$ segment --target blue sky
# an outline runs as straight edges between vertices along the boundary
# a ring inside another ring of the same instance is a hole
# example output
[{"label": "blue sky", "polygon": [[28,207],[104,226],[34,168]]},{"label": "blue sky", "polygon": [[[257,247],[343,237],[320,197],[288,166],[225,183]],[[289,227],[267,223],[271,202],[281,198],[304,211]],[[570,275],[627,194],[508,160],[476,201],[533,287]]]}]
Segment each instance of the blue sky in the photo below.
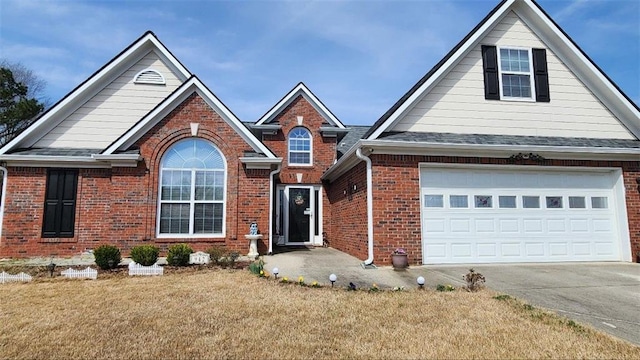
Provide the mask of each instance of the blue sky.
[{"label": "blue sky", "polygon": [[[161,1],[53,1],[1,0],[0,5],[0,58],[24,64],[47,82],[46,96],[55,103],[146,31],[151,29],[185,66],[198,76],[242,121],[255,121],[300,81],[304,82],[344,124],[372,124],[481,20],[499,1],[426,0],[422,1]],[[540,4],[578,44],[636,103],[640,103],[640,1],[632,0],[538,0]]]}]

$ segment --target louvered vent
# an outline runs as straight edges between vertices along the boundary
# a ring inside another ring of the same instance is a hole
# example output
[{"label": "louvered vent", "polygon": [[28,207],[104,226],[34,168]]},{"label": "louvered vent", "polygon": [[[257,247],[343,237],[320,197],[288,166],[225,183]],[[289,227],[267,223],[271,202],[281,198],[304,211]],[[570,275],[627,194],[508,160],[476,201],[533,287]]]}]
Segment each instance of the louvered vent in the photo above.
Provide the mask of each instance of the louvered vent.
[{"label": "louvered vent", "polygon": [[165,84],[165,80],[163,76],[157,71],[152,69],[146,69],[141,71],[136,75],[134,79],[134,83],[141,84]]}]

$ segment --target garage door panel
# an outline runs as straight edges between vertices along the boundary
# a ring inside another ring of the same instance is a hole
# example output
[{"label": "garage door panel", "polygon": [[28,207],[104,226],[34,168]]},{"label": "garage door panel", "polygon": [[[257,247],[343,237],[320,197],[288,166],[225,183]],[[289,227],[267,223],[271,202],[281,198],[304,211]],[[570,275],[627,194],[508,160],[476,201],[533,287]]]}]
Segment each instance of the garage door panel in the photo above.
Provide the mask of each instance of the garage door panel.
[{"label": "garage door panel", "polygon": [[566,219],[562,218],[560,219],[548,219],[547,222],[547,228],[549,232],[556,233],[562,233],[566,232]]},{"label": "garage door panel", "polygon": [[481,258],[494,258],[498,256],[497,248],[497,244],[495,243],[479,243],[477,246],[478,257]]},{"label": "garage door panel", "polygon": [[573,232],[589,232],[589,220],[587,219],[569,219],[570,225],[570,231]]},{"label": "garage door panel", "polygon": [[569,244],[565,242],[553,242],[549,244],[549,255],[553,257],[564,256],[568,256],[569,254]]},{"label": "garage door panel", "polygon": [[591,246],[590,242],[584,241],[581,242],[577,241],[573,241],[572,243],[573,253],[574,255],[581,256],[589,256],[591,253]]},{"label": "garage door panel", "polygon": [[444,233],[445,231],[445,222],[446,220],[442,218],[438,219],[433,219],[429,218],[424,221],[423,224],[426,233]]},{"label": "garage door panel", "polygon": [[475,228],[477,233],[491,233],[495,232],[495,220],[492,218],[479,218],[475,219]]},{"label": "garage door panel", "polygon": [[542,233],[543,229],[542,219],[537,218],[539,219],[523,219],[523,229],[525,234],[538,233]]},{"label": "garage door panel", "polygon": [[469,233],[471,228],[470,224],[470,220],[465,218],[461,219],[455,219],[455,218],[450,220],[450,224],[451,232],[460,233]]},{"label": "garage door panel", "polygon": [[541,242],[533,242],[531,243],[526,243],[525,246],[525,256],[528,257],[541,257],[545,256],[545,244]]},{"label": "garage door panel", "polygon": [[[620,260],[620,254],[614,191],[615,182],[611,173],[560,172],[504,171],[477,169],[472,170],[423,168],[420,177],[422,200],[427,194],[442,200],[430,202],[432,207],[427,207],[424,199],[422,207],[424,263],[528,262]],[[525,208],[525,203],[532,207]]]},{"label": "garage door panel", "polygon": [[467,258],[471,259],[472,255],[472,244],[466,243],[452,243],[451,246],[451,253],[454,258]]}]

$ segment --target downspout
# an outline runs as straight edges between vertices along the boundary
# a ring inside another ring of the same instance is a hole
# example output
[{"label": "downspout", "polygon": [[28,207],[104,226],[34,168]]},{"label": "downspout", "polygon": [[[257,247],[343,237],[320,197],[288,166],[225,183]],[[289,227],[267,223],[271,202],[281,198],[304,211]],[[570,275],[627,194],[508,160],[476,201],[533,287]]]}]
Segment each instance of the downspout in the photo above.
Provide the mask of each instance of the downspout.
[{"label": "downspout", "polygon": [[8,172],[6,168],[4,167],[0,167],[0,171],[4,172],[3,173],[2,182],[2,193],[0,199],[0,242],[1,240],[3,225],[4,212],[6,195],[6,188],[7,184]]},{"label": "downspout", "polygon": [[275,170],[270,172],[269,179],[270,182],[269,187],[269,236],[268,251],[268,255],[273,254],[273,217],[275,204],[273,195],[274,191],[274,181],[275,183],[274,177],[281,171],[282,165],[278,163]]},{"label": "downspout", "polygon": [[366,173],[367,195],[367,226],[368,248],[368,257],[361,265],[364,267],[373,264],[374,255],[373,250],[373,197],[372,174],[372,163],[370,158],[362,154],[362,148],[358,148],[356,151],[356,156],[360,159],[366,162]]}]

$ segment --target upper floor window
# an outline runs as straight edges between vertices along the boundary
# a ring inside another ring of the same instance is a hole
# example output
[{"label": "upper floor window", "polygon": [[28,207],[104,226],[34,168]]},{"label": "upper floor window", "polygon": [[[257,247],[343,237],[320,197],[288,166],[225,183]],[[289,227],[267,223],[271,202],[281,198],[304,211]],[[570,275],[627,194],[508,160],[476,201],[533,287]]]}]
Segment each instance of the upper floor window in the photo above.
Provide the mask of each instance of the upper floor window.
[{"label": "upper floor window", "polygon": [[531,78],[532,70],[529,50],[504,48],[501,48],[499,54],[499,64],[502,98],[517,98],[532,99],[532,83]]},{"label": "upper floor window", "polygon": [[312,140],[310,132],[306,129],[301,127],[296,127],[288,134],[288,165],[312,165]]},{"label": "upper floor window", "polygon": [[169,235],[177,237],[224,235],[225,204],[226,162],[222,154],[213,144],[201,139],[189,139],[177,143],[167,150],[161,161],[158,227],[158,236]]},{"label": "upper floor window", "polygon": [[538,102],[550,102],[546,49],[515,48],[503,47],[498,50],[497,46],[481,45],[483,64],[485,99],[490,100],[499,100],[503,99],[514,100],[534,100]]}]

